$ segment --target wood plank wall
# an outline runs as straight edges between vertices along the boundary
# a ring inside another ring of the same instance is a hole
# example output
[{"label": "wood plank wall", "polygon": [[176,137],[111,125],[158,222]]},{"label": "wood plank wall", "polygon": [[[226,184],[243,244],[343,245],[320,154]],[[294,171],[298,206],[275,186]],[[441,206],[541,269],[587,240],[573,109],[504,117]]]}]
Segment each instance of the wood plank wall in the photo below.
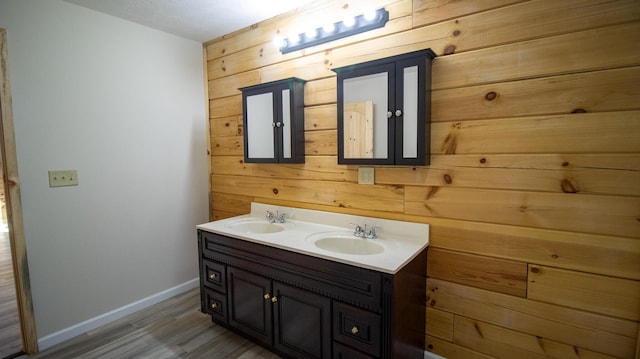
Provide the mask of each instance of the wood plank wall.
[{"label": "wood plank wall", "polygon": [[[210,110],[211,220],[248,213],[251,201],[427,223],[431,228],[427,286],[427,350],[449,358],[638,358],[640,307],[640,2],[636,0],[412,0],[328,0],[315,3],[205,43]],[[438,55],[433,64],[432,165],[424,167],[376,167],[376,185],[357,185],[357,166],[338,166],[336,158],[336,80],[332,68],[422,49],[431,47]],[[295,165],[243,164],[241,93],[236,88],[293,76],[305,79],[305,110],[306,164]],[[386,7],[391,19],[384,28],[282,56],[270,42],[277,33],[287,35],[304,24],[315,24],[324,16],[337,21],[347,11],[360,11],[368,6]]]}]

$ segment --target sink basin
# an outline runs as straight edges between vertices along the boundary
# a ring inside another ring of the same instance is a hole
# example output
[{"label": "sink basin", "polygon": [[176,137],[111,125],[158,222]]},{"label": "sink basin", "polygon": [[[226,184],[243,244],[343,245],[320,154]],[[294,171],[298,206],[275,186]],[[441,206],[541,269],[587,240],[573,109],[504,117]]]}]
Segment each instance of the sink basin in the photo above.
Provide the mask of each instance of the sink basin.
[{"label": "sink basin", "polygon": [[265,220],[250,219],[248,220],[241,220],[230,223],[227,226],[232,229],[245,233],[262,234],[282,232],[285,228],[283,225],[268,222]]},{"label": "sink basin", "polygon": [[350,233],[317,233],[306,238],[313,243],[318,248],[337,253],[356,255],[370,255],[382,253],[384,251],[384,247],[370,239],[359,238]]}]

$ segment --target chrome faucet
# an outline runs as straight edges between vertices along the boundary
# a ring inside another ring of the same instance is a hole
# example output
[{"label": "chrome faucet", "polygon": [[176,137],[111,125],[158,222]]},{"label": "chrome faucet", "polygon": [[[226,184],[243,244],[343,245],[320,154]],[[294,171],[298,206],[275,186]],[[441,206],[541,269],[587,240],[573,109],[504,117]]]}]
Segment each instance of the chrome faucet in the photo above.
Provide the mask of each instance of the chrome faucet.
[{"label": "chrome faucet", "polygon": [[270,211],[266,211],[266,218],[268,222],[273,223],[285,223],[285,221],[286,213],[280,213],[277,210],[275,215]]},{"label": "chrome faucet", "polygon": [[354,231],[354,236],[359,238],[376,239],[377,237],[377,230],[382,228],[375,226],[371,226],[367,231],[367,226],[365,223],[364,227],[354,223],[350,223],[355,226]]}]

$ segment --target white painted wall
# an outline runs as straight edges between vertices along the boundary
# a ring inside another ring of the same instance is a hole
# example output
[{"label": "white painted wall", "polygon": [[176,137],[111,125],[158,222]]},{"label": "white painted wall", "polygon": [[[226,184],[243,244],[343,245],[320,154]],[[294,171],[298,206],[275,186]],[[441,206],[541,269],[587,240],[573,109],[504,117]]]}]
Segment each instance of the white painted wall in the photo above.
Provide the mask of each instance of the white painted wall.
[{"label": "white painted wall", "polygon": [[[57,0],[1,0],[0,5],[0,27],[7,29],[11,83],[25,232],[38,337],[42,338],[197,278],[196,224],[208,221],[208,176],[206,152],[206,121],[201,44]],[[47,170],[78,169],[78,187],[48,188]]]}]

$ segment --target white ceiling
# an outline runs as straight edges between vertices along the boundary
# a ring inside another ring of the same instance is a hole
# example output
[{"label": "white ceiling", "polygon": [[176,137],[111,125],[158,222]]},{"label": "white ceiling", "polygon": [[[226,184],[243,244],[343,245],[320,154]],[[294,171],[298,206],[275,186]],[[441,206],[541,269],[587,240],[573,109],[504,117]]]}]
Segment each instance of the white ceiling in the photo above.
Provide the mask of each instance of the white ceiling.
[{"label": "white ceiling", "polygon": [[270,18],[301,6],[314,0],[64,0],[68,2],[144,25],[150,27],[200,42],[204,42]]}]

